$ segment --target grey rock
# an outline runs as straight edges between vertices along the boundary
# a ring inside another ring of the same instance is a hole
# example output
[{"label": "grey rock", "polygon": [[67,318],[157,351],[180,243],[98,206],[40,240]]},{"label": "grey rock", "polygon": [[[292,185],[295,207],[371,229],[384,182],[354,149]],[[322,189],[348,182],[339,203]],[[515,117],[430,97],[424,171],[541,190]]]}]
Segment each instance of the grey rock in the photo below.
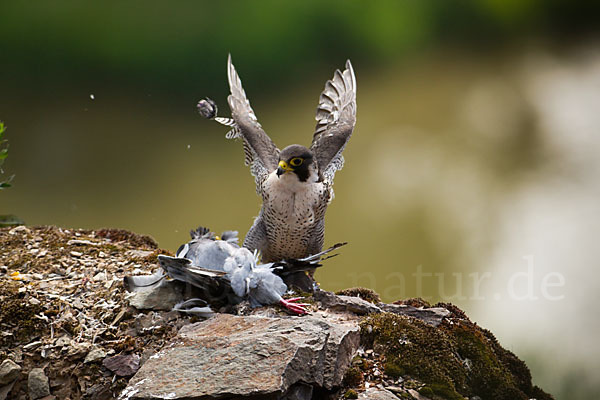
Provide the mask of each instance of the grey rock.
[{"label": "grey rock", "polygon": [[322,307],[333,310],[350,312],[359,315],[364,315],[372,313],[388,312],[417,318],[433,326],[437,326],[442,322],[443,318],[450,314],[450,311],[442,307],[424,308],[418,308],[407,305],[402,305],[381,303],[373,304],[358,297],[339,295],[318,289],[314,294],[314,298],[321,303]]},{"label": "grey rock", "polygon": [[307,398],[309,390],[302,385],[292,388],[295,384],[313,385],[330,389],[341,384],[344,375],[359,344],[359,328],[355,323],[333,322],[310,316],[300,318],[286,317],[237,316],[226,314],[218,314],[208,320],[183,327],[173,342],[148,360],[130,381],[128,386],[121,395],[122,398],[143,399],[168,398],[172,399],[193,398],[235,398],[239,396],[272,396],[276,398],[302,399]]},{"label": "grey rock", "polygon": [[71,341],[71,339],[67,336],[66,335],[60,337],[55,340],[54,345],[58,347],[62,347],[70,345]]},{"label": "grey rock", "polygon": [[0,365],[0,386],[5,385],[12,382],[20,375],[21,367],[13,361],[9,359],[5,359]]},{"label": "grey rock", "polygon": [[281,397],[281,400],[311,400],[313,393],[313,386],[306,384],[300,382],[296,384],[289,388],[287,392]]},{"label": "grey rock", "polygon": [[0,386],[0,400],[5,400],[8,396],[16,382],[16,380],[15,380],[10,383],[3,386]]},{"label": "grey rock", "polygon": [[391,392],[382,388],[372,387],[359,394],[358,399],[381,400],[398,400],[398,397]]},{"label": "grey rock", "polygon": [[174,282],[162,279],[159,284],[149,287],[148,290],[139,290],[134,292],[129,299],[129,304],[139,310],[145,310],[149,309],[170,311],[175,305],[183,300],[183,298],[180,287]]},{"label": "grey rock", "polygon": [[102,365],[114,373],[118,376],[128,377],[134,375],[138,370],[140,366],[140,356],[133,354],[127,355],[118,355],[108,358],[104,358]]},{"label": "grey rock", "polygon": [[383,303],[379,303],[376,305],[384,311],[417,318],[430,325],[437,327],[442,322],[443,318],[450,314],[450,311],[442,307],[424,308],[419,307],[419,308],[407,305],[387,304]]},{"label": "grey rock", "polygon": [[84,363],[90,363],[104,359],[107,355],[107,353],[100,347],[94,346],[88,353],[84,359]]},{"label": "grey rock", "polygon": [[322,307],[335,310],[348,311],[358,315],[365,315],[371,313],[380,313],[382,310],[377,306],[369,302],[358,297],[339,295],[327,291],[319,290],[314,293],[314,298],[321,303]]},{"label": "grey rock", "polygon": [[38,399],[50,395],[50,391],[48,379],[44,372],[43,368],[34,368],[29,372],[28,381],[28,385],[29,395],[32,400]]},{"label": "grey rock", "polygon": [[413,389],[408,389],[408,393],[416,400],[430,400],[430,398],[420,394],[419,392]]}]

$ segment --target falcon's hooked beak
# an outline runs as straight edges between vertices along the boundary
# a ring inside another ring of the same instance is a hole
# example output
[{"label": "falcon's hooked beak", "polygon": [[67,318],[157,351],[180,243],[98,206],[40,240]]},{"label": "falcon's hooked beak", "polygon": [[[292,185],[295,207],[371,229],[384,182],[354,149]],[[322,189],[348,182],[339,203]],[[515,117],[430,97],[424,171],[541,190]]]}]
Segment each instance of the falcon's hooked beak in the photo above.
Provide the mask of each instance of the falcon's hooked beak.
[{"label": "falcon's hooked beak", "polygon": [[293,168],[290,167],[287,162],[286,162],[282,160],[282,161],[279,162],[276,174],[279,177],[283,174],[288,171],[293,171]]}]

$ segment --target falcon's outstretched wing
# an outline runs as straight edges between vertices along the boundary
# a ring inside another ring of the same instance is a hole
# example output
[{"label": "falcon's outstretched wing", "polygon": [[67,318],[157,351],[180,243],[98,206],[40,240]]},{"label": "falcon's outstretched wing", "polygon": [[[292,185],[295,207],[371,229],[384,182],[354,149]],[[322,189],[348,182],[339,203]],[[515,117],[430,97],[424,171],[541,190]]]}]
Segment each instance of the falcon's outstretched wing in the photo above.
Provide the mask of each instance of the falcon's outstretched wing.
[{"label": "falcon's outstretched wing", "polygon": [[332,79],[327,81],[324,89],[320,96],[316,117],[317,124],[311,147],[316,157],[319,171],[325,180],[332,183],[336,171],[342,168],[344,161],[342,152],[352,133],[356,120],[356,81],[352,65],[348,59],[345,71],[336,70]]},{"label": "falcon's outstretched wing", "polygon": [[255,114],[247,98],[240,79],[231,60],[231,55],[228,56],[228,77],[231,93],[228,98],[228,102],[232,112],[232,116],[239,130],[239,134],[233,137],[242,137],[244,141],[245,163],[251,166],[251,173],[255,176],[257,184],[257,191],[259,188],[259,183],[272,171],[277,168],[278,160],[280,151],[275,145],[259,124]]}]

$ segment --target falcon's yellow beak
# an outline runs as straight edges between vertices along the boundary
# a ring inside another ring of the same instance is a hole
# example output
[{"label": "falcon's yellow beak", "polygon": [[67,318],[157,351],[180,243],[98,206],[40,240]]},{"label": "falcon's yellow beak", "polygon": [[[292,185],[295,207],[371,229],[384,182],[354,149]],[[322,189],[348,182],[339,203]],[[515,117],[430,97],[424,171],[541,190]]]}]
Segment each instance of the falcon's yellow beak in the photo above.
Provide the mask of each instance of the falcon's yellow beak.
[{"label": "falcon's yellow beak", "polygon": [[277,171],[276,173],[278,177],[286,172],[291,171],[293,171],[293,168],[290,167],[287,162],[286,162],[282,160],[282,161],[279,162]]}]

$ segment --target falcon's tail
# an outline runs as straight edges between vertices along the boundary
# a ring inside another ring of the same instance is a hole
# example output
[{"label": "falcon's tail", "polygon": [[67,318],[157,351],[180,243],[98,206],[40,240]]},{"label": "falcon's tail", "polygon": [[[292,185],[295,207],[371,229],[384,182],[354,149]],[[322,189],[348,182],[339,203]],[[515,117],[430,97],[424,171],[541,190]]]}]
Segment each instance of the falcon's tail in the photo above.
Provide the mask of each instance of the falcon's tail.
[{"label": "falcon's tail", "polygon": [[323,265],[320,262],[336,256],[339,254],[335,254],[327,255],[331,252],[347,244],[346,241],[342,243],[338,243],[319,253],[300,259],[288,259],[273,263],[272,267],[274,273],[282,277],[282,278],[298,272],[311,271]]}]

